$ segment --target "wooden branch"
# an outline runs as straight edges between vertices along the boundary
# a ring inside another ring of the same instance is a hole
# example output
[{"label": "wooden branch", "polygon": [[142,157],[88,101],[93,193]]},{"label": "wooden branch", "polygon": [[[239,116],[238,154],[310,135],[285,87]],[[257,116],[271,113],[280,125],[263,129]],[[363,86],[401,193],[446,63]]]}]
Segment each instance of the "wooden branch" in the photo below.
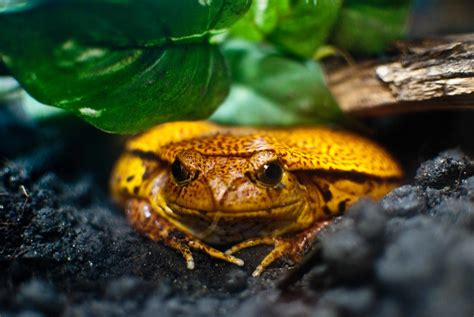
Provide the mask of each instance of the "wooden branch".
[{"label": "wooden branch", "polygon": [[328,85],[344,111],[357,116],[375,116],[415,111],[426,111],[436,109],[469,109],[474,110],[474,33],[465,35],[451,36],[433,40],[414,41],[398,43],[397,47],[400,54],[396,57],[384,62],[376,61],[366,62],[362,64],[341,68],[329,74]]}]

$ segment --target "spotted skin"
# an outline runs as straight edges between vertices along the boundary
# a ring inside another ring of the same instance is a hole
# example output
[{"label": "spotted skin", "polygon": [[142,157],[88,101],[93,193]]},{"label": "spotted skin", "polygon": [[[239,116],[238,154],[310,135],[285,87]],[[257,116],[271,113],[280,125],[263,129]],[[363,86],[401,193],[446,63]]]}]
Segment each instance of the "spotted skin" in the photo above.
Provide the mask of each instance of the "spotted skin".
[{"label": "spotted skin", "polygon": [[[351,133],[324,127],[305,127],[286,129],[266,129],[225,127],[206,122],[175,122],[158,126],[130,140],[123,155],[118,160],[111,176],[111,189],[114,199],[124,205],[131,223],[140,231],[155,240],[161,240],[169,246],[180,251],[187,263],[188,268],[195,267],[191,249],[198,249],[214,257],[242,266],[244,262],[233,255],[242,249],[261,244],[269,244],[275,246],[253,273],[257,276],[279,257],[287,256],[297,261],[316,237],[318,232],[335,216],[343,214],[345,210],[362,196],[380,198],[398,184],[402,176],[402,170],[396,161],[383,149],[371,141]],[[259,176],[268,164],[276,164],[281,173],[276,183],[264,183]],[[172,165],[177,163],[183,168],[185,179],[181,180],[172,171]],[[225,253],[208,245],[234,245]]]}]

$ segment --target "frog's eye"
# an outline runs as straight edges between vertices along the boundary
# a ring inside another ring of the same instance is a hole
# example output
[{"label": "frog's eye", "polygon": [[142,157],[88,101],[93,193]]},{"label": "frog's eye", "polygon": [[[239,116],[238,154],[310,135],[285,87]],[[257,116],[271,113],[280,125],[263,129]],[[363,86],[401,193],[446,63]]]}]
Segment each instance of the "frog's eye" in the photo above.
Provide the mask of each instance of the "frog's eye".
[{"label": "frog's eye", "polygon": [[273,187],[279,184],[282,178],[283,174],[283,169],[279,163],[275,161],[264,164],[257,175],[257,179],[259,183],[264,184],[262,185]]},{"label": "frog's eye", "polygon": [[191,173],[190,173],[180,161],[177,157],[173,163],[172,162],[171,168],[171,172],[177,184],[180,185],[184,184],[190,181],[192,177]]}]

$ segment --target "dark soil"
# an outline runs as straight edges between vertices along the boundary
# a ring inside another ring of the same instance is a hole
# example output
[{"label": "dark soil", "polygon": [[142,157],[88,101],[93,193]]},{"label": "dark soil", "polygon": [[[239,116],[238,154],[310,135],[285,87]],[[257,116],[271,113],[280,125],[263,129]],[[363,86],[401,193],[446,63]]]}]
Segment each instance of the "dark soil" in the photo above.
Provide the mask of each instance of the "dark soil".
[{"label": "dark soil", "polygon": [[53,125],[38,127],[26,121],[6,107],[0,107],[0,113],[0,302],[0,316],[20,315],[25,316],[121,316],[130,315],[153,316],[379,316],[473,316],[474,307],[474,164],[460,148],[443,152],[435,157],[435,153],[458,145],[472,155],[473,116],[468,114],[436,114],[379,120],[371,123],[374,135],[398,155],[408,171],[407,184],[394,190],[378,203],[362,200],[325,230],[303,265],[291,270],[280,262],[260,278],[252,278],[250,273],[267,249],[262,247],[248,250],[242,255],[247,265],[242,269],[213,259],[195,251],[197,269],[186,270],[183,259],[175,251],[141,236],[128,226],[120,209],[111,202],[107,189],[107,177],[121,147],[121,139],[101,133],[72,119],[63,126]]}]

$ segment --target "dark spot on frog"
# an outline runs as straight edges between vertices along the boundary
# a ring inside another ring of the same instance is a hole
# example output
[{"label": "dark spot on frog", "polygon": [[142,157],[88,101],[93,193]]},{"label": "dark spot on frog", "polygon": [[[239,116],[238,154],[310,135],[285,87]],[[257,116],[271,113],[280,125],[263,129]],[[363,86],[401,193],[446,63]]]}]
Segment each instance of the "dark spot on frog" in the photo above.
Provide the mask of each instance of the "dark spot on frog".
[{"label": "dark spot on frog", "polygon": [[346,205],[348,201],[349,203],[349,199],[347,199],[340,201],[338,204],[338,211],[340,215],[342,215],[346,209]]},{"label": "dark spot on frog", "polygon": [[328,206],[326,205],[325,204],[322,208],[322,209],[324,213],[324,214],[329,215],[333,214],[332,213]]},{"label": "dark spot on frog", "polygon": [[133,193],[136,195],[138,195],[140,188],[139,186],[135,186],[133,189]]},{"label": "dark spot on frog", "polygon": [[126,180],[128,182],[130,182],[134,179],[135,175],[131,175],[127,177]]},{"label": "dark spot on frog", "polygon": [[322,196],[325,202],[326,202],[330,201],[333,197],[333,196],[330,190],[329,191],[329,186],[326,184],[323,185],[325,186],[321,186],[320,189]]}]

